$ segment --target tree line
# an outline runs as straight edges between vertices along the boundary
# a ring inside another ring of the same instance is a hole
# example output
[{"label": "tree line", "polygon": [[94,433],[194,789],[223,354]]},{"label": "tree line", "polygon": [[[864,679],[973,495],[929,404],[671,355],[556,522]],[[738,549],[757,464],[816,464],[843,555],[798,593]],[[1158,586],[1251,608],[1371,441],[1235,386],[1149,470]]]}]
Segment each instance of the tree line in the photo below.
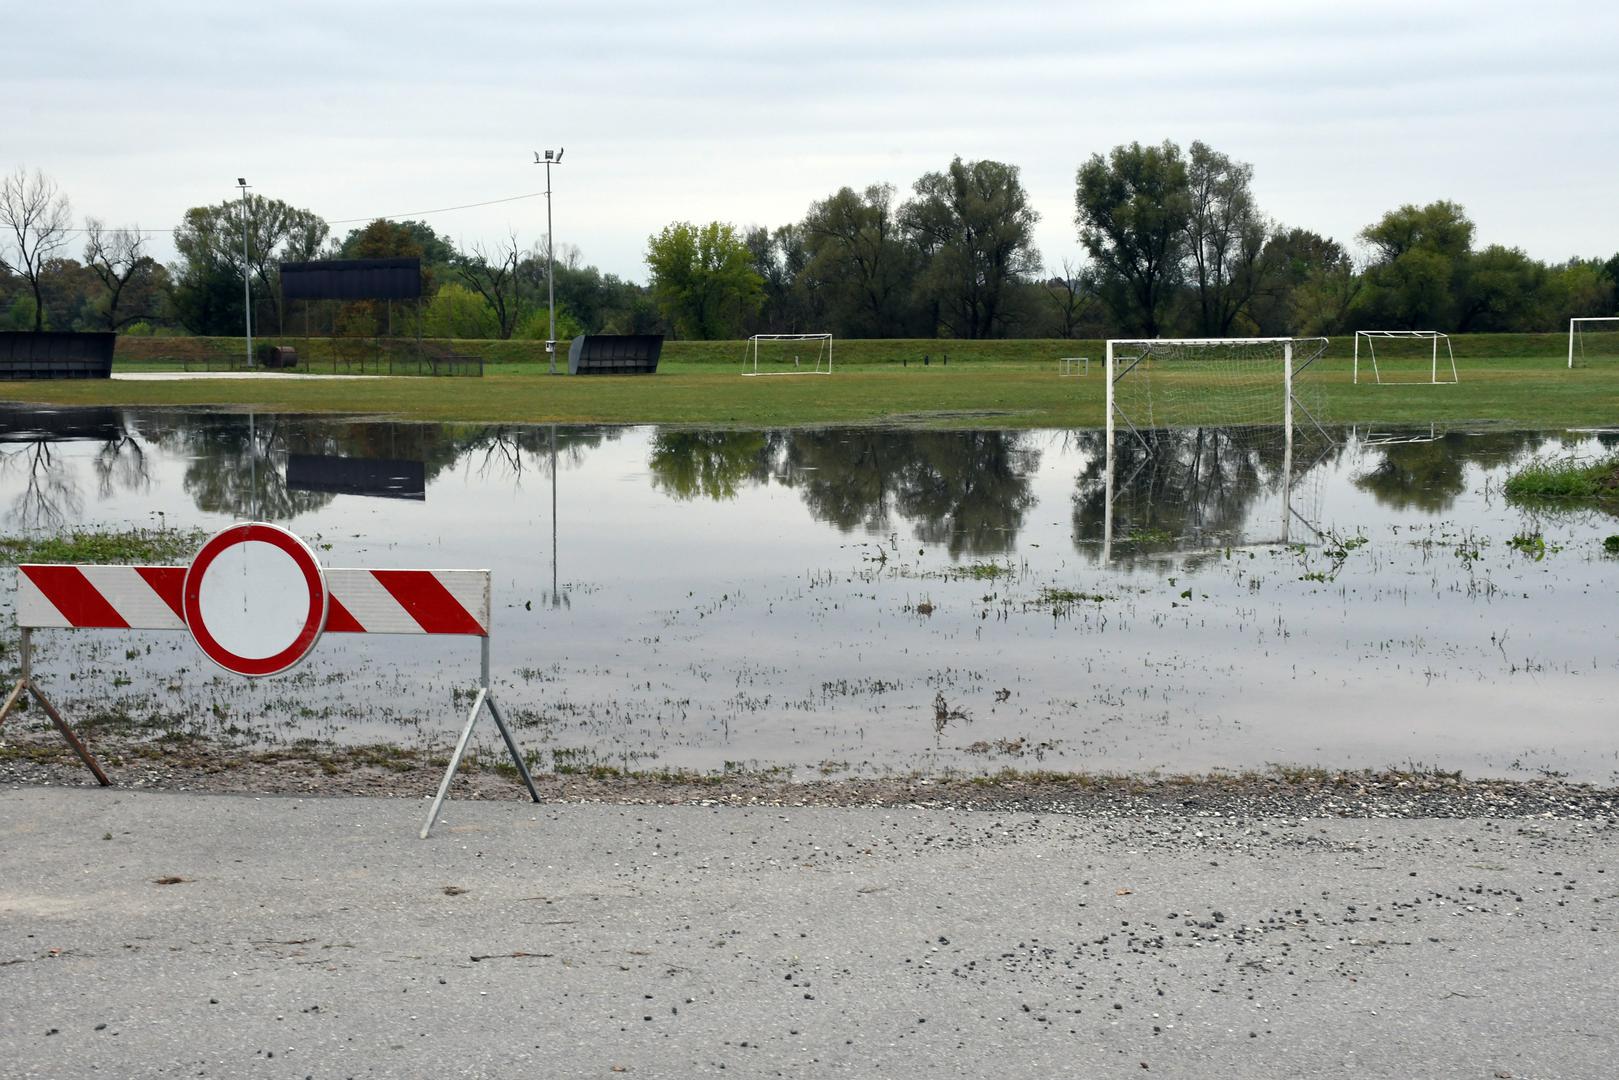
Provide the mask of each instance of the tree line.
[{"label": "tree line", "polygon": [[[1330,334],[1358,329],[1430,329],[1450,332],[1555,331],[1572,316],[1619,314],[1619,254],[1546,263],[1505,245],[1475,246],[1475,226],[1461,205],[1446,200],[1394,208],[1355,234],[1354,245],[1269,218],[1253,196],[1253,167],[1196,140],[1186,150],[1168,140],[1155,146],[1132,143],[1090,157],[1076,169],[1073,194],[1075,249],[1050,266],[1034,245],[1038,216],[1014,164],[960,158],[915,180],[904,198],[892,183],[843,188],[810,204],[802,220],[774,227],[676,221],[647,238],[645,285],[586,265],[577,247],[559,246],[549,284],[545,249],[509,236],[460,250],[425,222],[377,219],[338,238],[316,212],[261,195],[189,209],[173,232],[176,260],[164,265],[151,255],[148,232],[73,216],[67,195],[45,173],[18,168],[0,179],[0,329],[98,329],[137,333],[239,334],[243,323],[243,275],[254,282],[254,323],[262,333],[402,334],[462,338],[545,338],[547,285],[554,284],[559,339],[582,332],[665,333],[684,338],[725,339],[757,332],[832,332],[841,337],[1065,338]],[[276,278],[280,261],[398,256],[422,259],[424,302],[398,310],[373,303],[284,305]]]}]

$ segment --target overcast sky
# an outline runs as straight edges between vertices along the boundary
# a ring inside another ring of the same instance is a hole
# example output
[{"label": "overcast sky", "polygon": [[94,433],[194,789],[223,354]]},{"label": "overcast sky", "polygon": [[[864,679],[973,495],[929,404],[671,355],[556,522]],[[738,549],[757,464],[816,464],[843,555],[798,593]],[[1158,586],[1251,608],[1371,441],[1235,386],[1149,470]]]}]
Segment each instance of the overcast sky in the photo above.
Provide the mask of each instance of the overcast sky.
[{"label": "overcast sky", "polygon": [[[674,219],[780,226],[841,186],[888,182],[902,190],[957,155],[1016,164],[1041,218],[1036,239],[1049,268],[1080,252],[1073,222],[1074,173],[1082,160],[1126,141],[1201,140],[1255,167],[1254,190],[1267,215],[1346,240],[1393,206],[1446,198],[1462,203],[1478,227],[1478,243],[1507,243],[1544,260],[1619,252],[1619,3],[1263,2],[953,3],[452,2],[143,3],[6,0],[0,167],[41,167],[70,195],[76,216],[95,215],[112,224],[171,229],[186,208],[235,196],[234,179],[330,219],[369,219],[544,190],[532,151],[565,145],[566,161],[554,174],[556,238],[605,270],[643,281],[645,239]],[[434,228],[463,244],[500,239],[512,227],[525,247],[544,237],[544,198],[427,216]]]}]

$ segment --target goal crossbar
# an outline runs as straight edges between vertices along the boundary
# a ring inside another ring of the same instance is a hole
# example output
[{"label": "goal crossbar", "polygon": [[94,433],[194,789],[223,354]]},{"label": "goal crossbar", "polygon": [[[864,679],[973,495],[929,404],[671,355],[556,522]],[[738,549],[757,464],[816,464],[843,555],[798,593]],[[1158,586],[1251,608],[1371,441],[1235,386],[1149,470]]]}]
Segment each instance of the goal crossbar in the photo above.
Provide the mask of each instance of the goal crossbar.
[{"label": "goal crossbar", "polygon": [[[1356,330],[1354,340],[1353,383],[1358,383],[1359,362],[1362,342],[1364,338],[1375,382],[1379,385],[1393,385],[1382,380],[1376,353],[1376,340],[1430,341],[1430,384],[1458,383],[1459,379],[1449,336],[1442,332],[1427,330]],[[1444,346],[1451,376],[1448,380],[1441,380],[1438,351],[1441,341]]]},{"label": "goal crossbar", "polygon": [[1571,370],[1575,365],[1577,344],[1583,360],[1583,339],[1579,336],[1586,324],[1603,323],[1612,324],[1611,327],[1601,328],[1606,332],[1619,332],[1619,315],[1612,316],[1582,317],[1571,318],[1569,328],[1568,366]]},{"label": "goal crossbar", "polygon": [[[749,336],[742,374],[748,376],[810,374],[830,374],[832,369],[833,334],[828,333],[811,333],[807,334],[758,334]],[[760,371],[759,345],[765,342],[812,342],[816,344],[815,354],[809,368],[805,368],[799,355],[794,353],[792,370],[770,371]]]}]

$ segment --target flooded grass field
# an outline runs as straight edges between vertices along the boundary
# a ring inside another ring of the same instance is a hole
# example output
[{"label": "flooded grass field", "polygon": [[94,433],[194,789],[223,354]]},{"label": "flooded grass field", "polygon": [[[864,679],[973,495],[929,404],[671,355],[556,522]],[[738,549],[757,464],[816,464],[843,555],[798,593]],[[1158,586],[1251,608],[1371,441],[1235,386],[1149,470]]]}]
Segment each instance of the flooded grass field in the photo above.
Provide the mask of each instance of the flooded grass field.
[{"label": "flooded grass field", "polygon": [[[307,538],[328,566],[492,569],[495,690],[539,768],[554,770],[774,770],[800,777],[1023,770],[1173,772],[1296,766],[1457,769],[1471,776],[1557,776],[1607,783],[1619,780],[1619,654],[1613,584],[1619,564],[1604,546],[1619,520],[1597,510],[1514,503],[1502,491],[1508,473],[1530,460],[1596,459],[1619,442],[1604,432],[1329,429],[1332,438],[1289,447],[1272,430],[1207,428],[1148,431],[1115,441],[1111,474],[1101,431],[933,431],[863,428],[763,431],[402,424],[181,410],[0,411],[0,506],[6,536],[47,537],[78,529],[214,530],[247,517],[280,522]],[[441,748],[457,732],[477,679],[477,645],[464,639],[331,635],[295,673],[251,684],[217,671],[184,634],[52,631],[36,635],[36,669],[50,692],[91,736],[109,724],[167,741],[201,736],[253,748],[329,743]],[[8,665],[16,661],[10,582],[0,612]]]}]

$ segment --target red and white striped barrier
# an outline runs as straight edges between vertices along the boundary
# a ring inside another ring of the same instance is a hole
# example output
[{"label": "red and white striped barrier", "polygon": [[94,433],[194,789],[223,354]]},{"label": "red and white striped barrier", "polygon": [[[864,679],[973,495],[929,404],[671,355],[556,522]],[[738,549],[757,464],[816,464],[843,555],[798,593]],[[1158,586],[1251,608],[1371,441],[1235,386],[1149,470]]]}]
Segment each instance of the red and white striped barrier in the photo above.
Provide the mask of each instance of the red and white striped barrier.
[{"label": "red and white striped barrier", "polygon": [[486,570],[442,570],[322,568],[309,545],[280,526],[254,522],[231,526],[208,540],[188,566],[29,564],[18,567],[16,616],[22,639],[22,677],[0,712],[1,722],[25,691],[33,694],[103,786],[110,783],[101,767],[44,696],[30,675],[30,632],[37,629],[108,629],[189,630],[203,653],[226,670],[251,678],[285,672],[305,658],[323,633],[460,635],[480,637],[482,652],[480,689],[421,836],[427,837],[483,708],[486,704],[534,801],[538,796],[516,743],[489,689],[489,641],[491,621],[490,573]]},{"label": "red and white striped barrier", "polygon": [[[17,622],[20,627],[44,628],[186,630],[182,598],[188,566],[25,564],[18,568]],[[490,605],[489,572],[481,570],[383,570],[328,568],[324,570],[329,606],[323,632],[332,633],[452,634],[483,636],[488,633]]]}]

